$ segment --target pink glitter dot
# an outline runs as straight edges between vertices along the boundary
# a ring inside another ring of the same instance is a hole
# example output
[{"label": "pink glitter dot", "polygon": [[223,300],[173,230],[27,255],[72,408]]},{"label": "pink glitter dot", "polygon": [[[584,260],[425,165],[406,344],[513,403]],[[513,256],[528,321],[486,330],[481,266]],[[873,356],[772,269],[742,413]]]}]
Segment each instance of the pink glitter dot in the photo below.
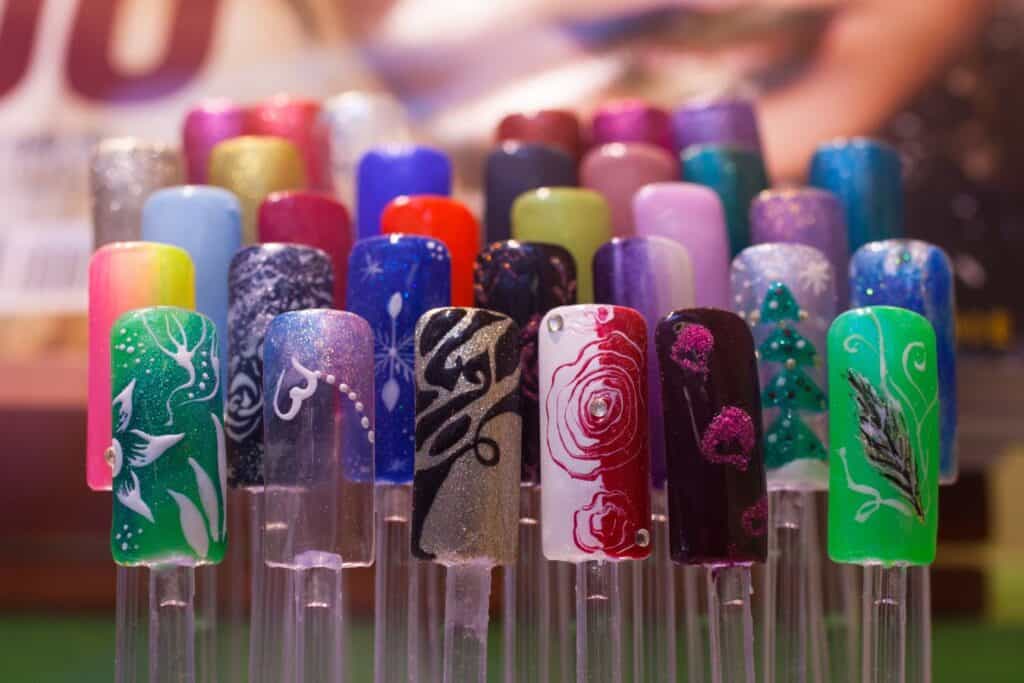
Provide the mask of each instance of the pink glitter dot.
[{"label": "pink glitter dot", "polygon": [[683,370],[700,376],[701,382],[708,375],[710,359],[714,346],[714,336],[708,328],[701,325],[686,325],[677,337],[672,347],[671,357]]},{"label": "pink glitter dot", "polygon": [[732,406],[727,406],[716,415],[705,431],[701,441],[701,453],[707,461],[716,464],[723,464],[733,466],[742,471],[746,471],[750,460],[750,454],[755,444],[754,424],[752,418],[742,409]]}]

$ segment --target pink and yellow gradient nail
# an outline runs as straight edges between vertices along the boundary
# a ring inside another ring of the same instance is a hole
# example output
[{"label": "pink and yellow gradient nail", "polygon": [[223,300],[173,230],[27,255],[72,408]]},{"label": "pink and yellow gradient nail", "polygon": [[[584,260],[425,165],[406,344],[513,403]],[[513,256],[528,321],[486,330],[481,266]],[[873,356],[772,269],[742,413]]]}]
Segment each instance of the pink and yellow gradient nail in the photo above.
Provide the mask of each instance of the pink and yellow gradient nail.
[{"label": "pink and yellow gradient nail", "polygon": [[105,456],[112,434],[110,343],[111,328],[115,320],[126,311],[149,306],[164,305],[195,309],[194,266],[188,254],[182,249],[170,245],[139,241],[111,243],[97,250],[89,262],[89,330],[88,417],[86,465],[87,485],[94,490],[111,490],[112,471]]}]

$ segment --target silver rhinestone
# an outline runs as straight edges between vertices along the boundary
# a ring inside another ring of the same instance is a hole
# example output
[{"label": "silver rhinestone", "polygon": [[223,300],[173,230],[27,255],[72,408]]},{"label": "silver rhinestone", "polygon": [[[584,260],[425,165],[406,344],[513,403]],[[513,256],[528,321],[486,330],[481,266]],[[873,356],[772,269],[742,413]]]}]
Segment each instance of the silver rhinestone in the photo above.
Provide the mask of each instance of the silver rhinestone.
[{"label": "silver rhinestone", "polygon": [[608,414],[609,408],[607,401],[603,398],[596,398],[590,402],[588,409],[591,415],[596,418],[603,418]]},{"label": "silver rhinestone", "polygon": [[641,529],[636,532],[635,541],[636,545],[643,548],[648,546],[650,542],[650,535],[648,530],[644,529]]},{"label": "silver rhinestone", "polygon": [[562,330],[563,326],[563,320],[562,316],[558,315],[554,315],[548,319],[547,325],[550,332],[557,332]]},{"label": "silver rhinestone", "polygon": [[107,464],[112,468],[114,467],[115,453],[113,446],[107,448],[104,452],[104,458]]}]

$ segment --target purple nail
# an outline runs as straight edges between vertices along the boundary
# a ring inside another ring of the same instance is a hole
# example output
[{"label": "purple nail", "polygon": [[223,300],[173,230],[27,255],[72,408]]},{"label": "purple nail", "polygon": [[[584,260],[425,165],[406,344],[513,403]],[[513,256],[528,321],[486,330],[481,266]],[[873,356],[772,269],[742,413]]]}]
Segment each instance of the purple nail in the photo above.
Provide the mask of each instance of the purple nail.
[{"label": "purple nail", "polygon": [[724,144],[742,147],[760,151],[761,143],[756,113],[753,103],[748,100],[736,98],[688,104],[677,109],[674,113],[672,119],[677,150],[682,151],[691,146],[701,144]]},{"label": "purple nail", "polygon": [[668,182],[679,179],[678,163],[669,153],[658,147],[643,143],[611,143],[591,150],[582,160],[580,172],[581,186],[594,190],[604,196],[611,209],[613,232],[617,237],[635,234],[632,206],[633,197],[641,188],[652,183]]},{"label": "purple nail", "polygon": [[690,183],[672,182],[648,185],[637,192],[633,200],[636,234],[640,236],[661,236],[680,242],[692,256],[696,286],[696,305],[702,307],[728,309],[730,300],[729,266],[730,262],[730,249],[723,207],[717,193],[706,187]]},{"label": "purple nail", "polygon": [[183,150],[186,158],[187,180],[189,184],[205,184],[208,180],[208,164],[211,151],[219,142],[245,134],[246,112],[244,108],[226,99],[217,99],[203,102],[191,109],[186,116],[183,127]]},{"label": "purple nail", "polygon": [[640,99],[628,99],[606,103],[594,114],[591,126],[591,145],[598,146],[614,142],[640,142],[658,146],[671,153],[675,151],[670,119],[666,111]]},{"label": "purple nail", "polygon": [[842,207],[837,198],[832,193],[814,188],[795,188],[783,190],[768,190],[759,194],[752,204],[750,211],[752,244],[776,242],[802,244],[814,247],[826,256],[836,276],[836,292],[840,308],[845,308],[849,298],[848,269],[850,254],[845,220]]},{"label": "purple nail", "polygon": [[[616,238],[602,246],[595,255],[593,264],[594,270],[595,302],[634,308],[645,318],[649,329],[655,329],[661,318],[676,309],[694,307],[694,279],[691,259],[685,247],[673,240],[658,236],[646,237]],[[649,399],[647,403],[650,441],[652,485],[660,489],[664,488],[666,473],[663,417],[659,374],[654,335],[649,335],[647,352]]]}]

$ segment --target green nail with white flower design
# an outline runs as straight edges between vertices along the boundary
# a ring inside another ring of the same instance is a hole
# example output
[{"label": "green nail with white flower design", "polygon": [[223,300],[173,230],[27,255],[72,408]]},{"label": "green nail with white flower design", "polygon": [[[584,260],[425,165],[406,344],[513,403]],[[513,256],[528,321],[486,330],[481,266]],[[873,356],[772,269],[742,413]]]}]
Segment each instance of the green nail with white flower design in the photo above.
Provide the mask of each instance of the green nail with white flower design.
[{"label": "green nail with white flower design", "polygon": [[115,562],[124,565],[196,564],[219,563],[226,547],[226,471],[220,375],[216,368],[218,342],[214,324],[203,315],[180,308],[160,306],[135,310],[122,315],[111,328],[112,440],[107,455],[113,471],[113,520],[110,543]]},{"label": "green nail with white flower design", "polygon": [[829,555],[834,561],[859,564],[910,565],[930,564],[935,558],[938,513],[939,407],[935,333],[927,319],[906,309],[880,306],[852,310],[836,318],[828,333],[830,412]]}]

